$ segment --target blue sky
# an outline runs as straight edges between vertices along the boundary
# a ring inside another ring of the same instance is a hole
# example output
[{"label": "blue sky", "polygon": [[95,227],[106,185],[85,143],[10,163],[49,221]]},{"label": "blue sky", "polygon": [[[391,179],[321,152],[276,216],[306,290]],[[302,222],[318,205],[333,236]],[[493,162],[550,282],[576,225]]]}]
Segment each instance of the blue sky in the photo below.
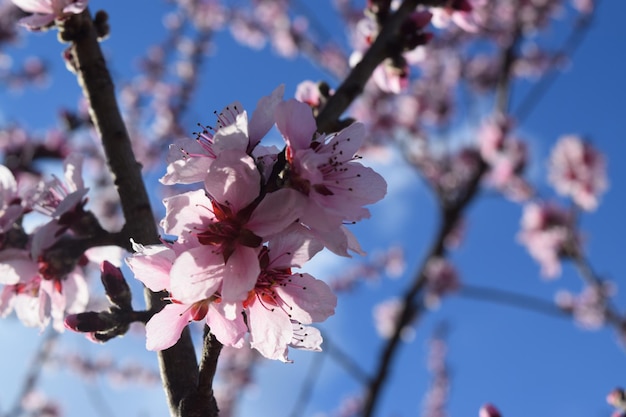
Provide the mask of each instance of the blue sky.
[{"label": "blue sky", "polygon": [[[613,387],[625,384],[626,356],[612,329],[588,332],[568,321],[514,308],[451,295],[437,311],[428,312],[417,325],[415,339],[403,346],[379,410],[379,416],[418,416],[429,378],[426,368],[428,341],[437,325],[443,321],[450,325],[448,361],[452,372],[449,416],[476,416],[481,403],[494,402],[506,417],[547,416],[590,417],[609,416],[611,411],[604,398]],[[626,93],[626,60],[622,58],[626,2],[601,1],[597,18],[574,59],[519,129],[528,140],[534,160],[529,177],[545,195],[552,195],[544,180],[547,154],[560,135],[570,133],[588,134],[596,146],[607,155],[610,187],[597,211],[581,218],[588,254],[599,274],[623,286],[626,268],[623,262],[626,225],[623,215],[626,204],[626,166],[618,159],[626,153],[626,116],[623,98]],[[337,314],[322,326],[332,343],[342,346],[365,370],[373,369],[381,344],[372,324],[372,306],[402,291],[429,244],[437,223],[432,195],[410,168],[402,166],[398,154],[390,165],[373,162],[389,182],[389,196],[371,209],[373,217],[353,229],[370,254],[391,244],[405,244],[408,275],[395,281],[385,278],[340,298]],[[515,240],[522,208],[486,192],[467,212],[467,234],[463,245],[451,255],[463,282],[519,292],[551,301],[558,289],[580,290],[582,284],[575,270],[567,263],[559,280],[547,282],[539,277],[539,268]],[[257,100],[283,82],[290,97],[301,80],[329,78],[306,59],[281,60],[268,49],[253,52],[234,43],[226,31],[216,36],[214,54],[203,67],[203,78],[188,115],[190,132],[196,130],[196,122],[210,122],[212,112],[234,100],[240,100],[247,109],[253,109]],[[72,74],[67,72],[59,57],[63,49],[53,32],[23,37],[21,47],[5,51],[18,61],[30,54],[44,56],[52,66],[54,81],[47,88],[10,92],[0,91],[0,121],[17,120],[40,131],[55,124],[58,106],[75,107],[80,93]],[[68,417],[96,414],[92,392],[99,392],[114,416],[167,416],[161,388],[112,387],[105,378],[85,383],[61,367],[45,371],[42,387],[46,394],[59,399]],[[161,1],[137,0],[121,5],[95,0],[92,8],[107,7],[113,34],[103,45],[117,80],[130,79],[136,72],[137,57],[163,36],[159,26],[165,7]],[[241,416],[288,415],[315,353],[296,352],[293,366],[264,361],[257,372],[257,386],[244,394]],[[23,329],[14,319],[0,321],[0,338],[19,341],[0,346],[0,410],[5,411],[14,398],[24,371],[40,338],[37,329]],[[320,416],[336,407],[345,396],[359,392],[359,385],[326,356],[311,403],[303,411],[302,416]],[[132,334],[103,346],[93,345],[76,334],[65,334],[62,341],[63,349],[95,357],[110,355],[123,363],[137,362],[156,367],[155,355],[144,350],[141,335]],[[311,266],[319,279],[334,276],[359,259],[344,261],[324,254]],[[327,0],[315,3],[321,24],[342,43],[344,33],[330,13]],[[548,43],[564,37],[561,26],[547,31]],[[524,86],[514,89],[514,104],[523,92]],[[620,290],[615,305],[622,305],[626,298]]]}]

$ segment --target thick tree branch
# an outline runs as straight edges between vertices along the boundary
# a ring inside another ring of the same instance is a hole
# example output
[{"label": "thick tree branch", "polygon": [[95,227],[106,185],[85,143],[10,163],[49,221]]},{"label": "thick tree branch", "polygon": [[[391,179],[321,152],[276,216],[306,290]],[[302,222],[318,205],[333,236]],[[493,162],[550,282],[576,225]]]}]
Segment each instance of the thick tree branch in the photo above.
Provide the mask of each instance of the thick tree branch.
[{"label": "thick tree branch", "polygon": [[[156,225],[141,174],[141,167],[135,158],[128,133],[117,104],[114,86],[99,44],[97,33],[88,9],[81,14],[73,16],[64,22],[60,30],[60,37],[72,43],[65,57],[76,72],[79,83],[90,106],[90,116],[102,140],[108,164],[120,197],[125,223],[123,232],[143,244],[152,244],[159,243]],[[158,354],[161,373],[170,408],[170,413],[174,416],[180,415],[179,405],[183,398],[196,386],[198,371],[195,355],[189,332],[185,331],[176,345]],[[147,308],[151,310],[164,306],[163,294],[153,293],[146,289],[145,294]]]},{"label": "thick tree branch", "polygon": [[213,381],[216,374],[219,355],[223,346],[210,331],[209,327],[205,325],[204,330],[202,355],[200,361],[199,379],[197,389],[184,400],[183,405],[183,415],[191,417],[218,417],[219,413],[218,406],[214,396],[213,385]]}]

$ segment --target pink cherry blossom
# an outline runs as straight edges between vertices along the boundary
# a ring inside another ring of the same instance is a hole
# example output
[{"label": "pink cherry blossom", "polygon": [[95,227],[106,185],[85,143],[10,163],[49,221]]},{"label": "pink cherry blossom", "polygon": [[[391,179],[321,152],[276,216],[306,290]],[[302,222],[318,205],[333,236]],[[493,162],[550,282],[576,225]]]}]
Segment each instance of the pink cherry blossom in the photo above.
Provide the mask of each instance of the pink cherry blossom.
[{"label": "pink cherry blossom", "polygon": [[[372,80],[377,87],[383,92],[387,93],[398,94],[405,90],[409,84],[409,75],[410,71],[408,65],[405,64],[399,67],[390,59],[384,60],[384,62],[377,66],[372,74]],[[350,65],[354,67],[363,59],[363,52],[359,51],[354,51],[350,57]]]},{"label": "pink cherry blossom", "polygon": [[261,244],[271,236],[282,231],[297,220],[301,214],[304,198],[295,190],[283,189],[267,194],[260,202],[256,202],[260,192],[260,175],[251,157],[237,150],[229,150],[221,153],[210,167],[205,180],[206,191],[193,191],[165,199],[166,215],[161,224],[166,233],[179,236],[184,240],[197,242],[197,247],[191,249],[182,262],[185,273],[191,276],[201,275],[208,278],[200,282],[214,287],[215,281],[228,277],[222,284],[222,296],[226,302],[242,301],[253,287],[260,271],[257,256]]},{"label": "pink cherry blossom", "polygon": [[[432,14],[427,11],[415,11],[406,21],[402,28],[402,34],[406,39],[404,54],[399,52],[382,62],[374,71],[372,75],[372,82],[382,91],[387,93],[398,94],[408,87],[410,70],[407,61],[407,55],[417,47],[430,41],[431,35],[422,32],[432,18]],[[378,35],[380,26],[371,13],[366,15],[366,17],[357,23],[353,41],[355,48],[349,59],[350,66],[355,67],[363,58],[364,52],[375,40]]]},{"label": "pink cherry blossom", "polygon": [[33,13],[33,15],[21,19],[20,23],[31,30],[39,30],[48,26],[56,20],[63,19],[72,14],[80,14],[87,6],[88,0],[11,0],[15,5],[28,13]]},{"label": "pink cherry blossom", "polygon": [[145,286],[154,292],[159,292],[168,289],[170,285],[170,271],[177,254],[172,248],[172,244],[153,245],[145,246],[132,241],[133,250],[135,251],[131,257],[126,258],[126,262],[137,279],[141,281]]},{"label": "pink cherry blossom", "polygon": [[615,286],[609,282],[605,282],[601,285],[595,286],[585,286],[583,290],[577,295],[565,290],[559,291],[556,296],[556,304],[562,309],[572,314],[577,324],[586,329],[599,329],[605,324],[607,317],[607,301],[615,292]]},{"label": "pink cherry blossom", "polygon": [[28,251],[12,249],[8,249],[0,252],[0,270],[8,274],[9,280],[5,279],[6,285],[3,289],[0,298],[0,315],[5,316],[14,310],[23,324],[27,326],[45,328],[52,318],[54,328],[60,332],[64,330],[63,321],[65,315],[83,312],[87,304],[89,296],[86,281],[78,266],[62,276],[53,276],[48,274],[49,268],[47,264],[32,258]]},{"label": "pink cherry blossom", "polygon": [[584,141],[579,136],[569,135],[559,139],[551,154],[549,172],[549,180],[559,194],[571,197],[576,204],[585,210],[592,211],[597,208],[599,197],[608,187],[604,157],[589,143]]},{"label": "pink cherry blossom", "polygon": [[330,250],[338,254],[347,256],[347,249],[357,249],[349,243],[354,239],[339,227],[345,223],[351,223],[369,217],[369,211],[362,206],[374,203],[383,198],[386,193],[386,184],[382,177],[371,169],[363,166],[355,155],[365,136],[365,130],[362,124],[356,123],[333,135],[314,137],[316,126],[311,110],[306,104],[293,100],[278,104],[276,111],[276,123],[287,144],[287,160],[289,164],[289,186],[308,197],[304,212],[300,220],[314,231]]},{"label": "pink cherry blossom", "polygon": [[334,313],[337,299],[327,284],[305,273],[293,273],[291,268],[301,266],[323,247],[321,243],[312,238],[309,232],[301,226],[294,225],[284,233],[269,241],[267,246],[263,247],[259,255],[261,271],[256,284],[243,305],[247,314],[251,346],[268,358],[287,361],[287,346],[309,350],[320,350],[321,334],[315,329],[304,325],[325,320]]},{"label": "pink cherry blossom", "polygon": [[295,97],[297,100],[307,104],[312,107],[315,108],[319,107],[322,102],[322,96],[318,84],[310,80],[306,80],[298,84],[295,95]]},{"label": "pink cherry blossom", "polygon": [[595,4],[596,0],[572,0],[571,2],[574,8],[575,8],[580,12],[586,14],[590,14],[594,11],[595,7]]},{"label": "pink cherry blossom", "polygon": [[167,305],[150,319],[146,325],[147,336],[146,345],[147,350],[162,350],[173,346],[178,340],[183,330],[190,322],[205,320],[211,331],[221,343],[228,346],[241,347],[244,341],[243,337],[247,330],[242,317],[239,316],[233,320],[226,319],[223,312],[219,310],[219,304],[213,300],[207,299],[188,305],[175,302]]},{"label": "pink cherry blossom", "polygon": [[525,142],[509,135],[512,128],[512,120],[501,116],[486,120],[482,125],[478,133],[480,153],[483,159],[490,167],[487,177],[489,184],[499,190],[510,199],[517,202],[526,200],[532,196],[532,188],[522,176],[527,162],[527,150]]},{"label": "pink cherry blossom", "polygon": [[[401,300],[397,298],[391,298],[376,305],[373,310],[373,315],[375,328],[378,334],[382,338],[387,339],[391,338],[394,332],[396,324],[402,312],[403,304]],[[414,330],[410,327],[406,327],[403,331],[403,339],[407,341],[414,337]]]},{"label": "pink cherry blossom", "polygon": [[623,417],[626,413],[626,391],[620,387],[616,387],[607,395],[606,399],[607,403],[611,405],[617,409],[614,412],[610,417]]},{"label": "pink cherry blossom", "polygon": [[[189,253],[185,244],[169,244],[145,246],[138,244],[134,244],[135,254],[125,260],[137,278],[153,291],[169,291],[172,303],[167,305],[150,319],[146,326],[147,337],[146,346],[148,350],[162,350],[172,346],[177,342],[184,328],[192,321],[205,321],[218,340],[225,345],[240,347],[247,329],[241,316],[227,319],[220,304],[221,300],[219,294],[214,290],[198,296],[194,300],[187,302],[181,301],[182,297],[178,297],[175,287],[179,284],[171,284],[177,281],[194,282],[197,277],[181,274],[180,267],[175,268],[174,264],[178,255],[182,256]],[[186,262],[187,258],[182,258],[182,264]]]},{"label": "pink cherry blossom", "polygon": [[521,225],[521,230],[518,235],[518,240],[525,245],[531,256],[537,260],[541,266],[541,274],[547,278],[556,278],[561,272],[560,257],[576,249],[579,244],[579,237],[575,231],[572,213],[552,204],[531,202],[525,205]]},{"label": "pink cherry blossom", "polygon": [[85,197],[89,189],[85,188],[82,176],[82,156],[75,153],[69,155],[64,161],[64,172],[65,180],[64,182],[55,176],[53,179],[45,183],[40,184],[37,194],[34,198],[33,207],[36,210],[51,217],[59,219],[63,216],[72,216],[72,212],[77,211],[81,211],[86,203]]},{"label": "pink cherry blossom", "polygon": [[270,95],[260,99],[250,119],[240,103],[235,102],[224,108],[217,116],[217,125],[213,128],[205,128],[197,136],[195,141],[190,139],[182,140],[170,146],[167,160],[168,162],[167,171],[160,181],[165,185],[180,184],[189,184],[204,181],[207,172],[211,164],[222,151],[229,150],[237,150],[250,154],[274,124],[274,113],[276,105],[281,101],[284,93],[284,86],[280,85]]}]

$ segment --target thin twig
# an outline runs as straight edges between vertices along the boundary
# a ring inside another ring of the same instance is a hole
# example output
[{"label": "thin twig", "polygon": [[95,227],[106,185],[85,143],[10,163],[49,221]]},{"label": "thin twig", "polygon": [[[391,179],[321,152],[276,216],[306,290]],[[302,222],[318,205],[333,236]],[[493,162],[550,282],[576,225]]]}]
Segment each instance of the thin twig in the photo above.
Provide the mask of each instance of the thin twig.
[{"label": "thin twig", "polygon": [[32,360],[21,389],[12,408],[4,417],[19,417],[24,411],[22,406],[24,398],[35,389],[41,375],[44,365],[52,354],[54,346],[59,335],[59,333],[51,327],[49,327],[41,341],[39,346]]},{"label": "thin twig", "polygon": [[307,405],[311,399],[315,384],[320,374],[325,355],[319,354],[318,355],[314,355],[309,367],[306,377],[302,384],[299,394],[289,415],[291,417],[297,417],[303,415]]},{"label": "thin twig", "polygon": [[349,354],[340,349],[338,345],[329,341],[328,337],[324,335],[324,342],[325,352],[351,376],[357,381],[366,384],[370,379],[370,377],[365,370],[362,369],[357,362],[353,360]]},{"label": "thin twig", "polygon": [[100,389],[94,385],[98,383],[98,380],[96,379],[93,384],[82,384],[87,394],[88,399],[89,399],[93,409],[96,414],[102,417],[114,417],[115,415],[109,404],[105,400]]},{"label": "thin twig", "polygon": [[535,297],[501,289],[472,285],[463,284],[459,290],[458,295],[461,297],[478,300],[485,301],[518,308],[529,311],[533,311],[542,314],[553,317],[568,319],[572,316],[557,306],[553,302]]},{"label": "thin twig", "polygon": [[[543,98],[561,74],[561,71],[553,70],[542,76],[538,82],[534,83],[530,90],[524,97],[513,113],[516,117],[517,123],[521,124],[531,113],[536,107],[537,103]],[[571,57],[582,44],[592,25],[593,19],[599,4],[595,4],[594,11],[580,19],[577,25],[571,32],[557,55]]]}]

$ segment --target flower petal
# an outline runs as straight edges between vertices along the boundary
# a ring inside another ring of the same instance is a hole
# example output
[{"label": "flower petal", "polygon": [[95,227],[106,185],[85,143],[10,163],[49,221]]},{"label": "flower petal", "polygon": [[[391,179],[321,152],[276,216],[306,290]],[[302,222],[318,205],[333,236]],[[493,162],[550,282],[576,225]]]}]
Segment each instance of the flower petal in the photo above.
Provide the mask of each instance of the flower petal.
[{"label": "flower petal", "polygon": [[276,125],[283,136],[289,148],[293,150],[303,149],[307,149],[310,145],[317,128],[310,106],[293,99],[277,104],[275,113]]},{"label": "flower petal", "polygon": [[188,305],[180,304],[168,304],[158,313],[151,318],[146,325],[146,349],[156,351],[166,349],[174,345],[179,339],[184,328],[192,321],[191,316],[191,312]]},{"label": "flower petal", "polygon": [[173,298],[185,304],[189,304],[209,298],[215,293],[222,281],[225,275],[225,266],[222,254],[214,253],[208,246],[200,246],[189,250],[179,255],[174,262],[170,274],[170,290]]},{"label": "flower petal", "polygon": [[286,314],[278,308],[269,309],[257,300],[248,308],[248,323],[250,330],[250,343],[252,348],[256,349],[264,356],[271,359],[287,360],[286,353],[287,346],[291,341],[293,332],[291,322]]},{"label": "flower petal", "polygon": [[224,279],[222,285],[222,297],[225,302],[236,302],[245,300],[247,298],[249,291],[253,289],[261,270],[258,261],[257,249],[242,246],[238,246],[228,260],[225,266]]},{"label": "flower petal", "polygon": [[242,314],[239,314],[232,320],[227,319],[221,309],[219,304],[212,303],[209,307],[209,309],[206,320],[212,334],[224,345],[239,348],[243,347],[245,341],[244,337],[248,330],[243,318]]},{"label": "flower petal", "polygon": [[251,216],[247,224],[247,228],[252,231],[258,236],[266,238],[273,234],[279,233],[297,220],[300,216],[303,210],[306,199],[303,195],[296,191],[291,189],[282,189],[266,195],[254,211]]},{"label": "flower petal", "polygon": [[268,96],[263,97],[259,100],[250,120],[248,128],[249,138],[250,142],[248,151],[255,148],[256,146],[272,127],[275,121],[275,113],[277,105],[282,101],[284,93],[284,85],[280,85]]},{"label": "flower petal", "polygon": [[288,285],[277,287],[276,291],[289,308],[289,313],[291,318],[305,324],[324,321],[329,317],[334,314],[337,302],[337,298],[328,285],[324,282],[315,278],[308,274],[295,274],[291,276],[291,281]]},{"label": "flower petal", "polygon": [[260,188],[260,175],[252,158],[243,152],[235,150],[226,150],[220,154],[210,167],[205,180],[205,187],[211,197],[221,204],[229,206],[234,213],[245,207],[259,196]]},{"label": "flower petal", "polygon": [[133,246],[136,251],[131,257],[126,258],[126,262],[134,274],[136,279],[140,280],[143,284],[151,290],[157,292],[169,289],[170,283],[170,271],[176,256],[175,252],[170,248],[164,245],[154,245],[146,246],[135,244]]},{"label": "flower petal", "polygon": [[204,190],[197,190],[177,195],[164,199],[163,202],[166,208],[166,215],[162,220],[160,224],[165,233],[178,236],[182,236],[184,232],[187,232],[203,225],[210,223],[214,216],[211,210],[211,202],[206,196]]}]

